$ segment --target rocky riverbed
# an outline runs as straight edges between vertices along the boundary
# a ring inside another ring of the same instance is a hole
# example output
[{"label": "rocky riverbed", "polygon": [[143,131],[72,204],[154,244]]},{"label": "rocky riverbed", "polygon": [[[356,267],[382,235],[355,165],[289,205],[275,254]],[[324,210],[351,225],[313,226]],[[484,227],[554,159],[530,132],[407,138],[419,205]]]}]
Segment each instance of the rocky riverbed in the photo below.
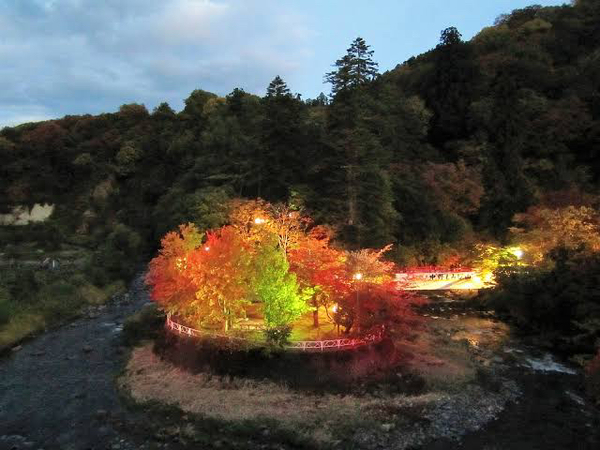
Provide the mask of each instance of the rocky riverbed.
[{"label": "rocky riverbed", "polygon": [[113,381],[122,366],[126,351],[121,345],[120,335],[125,318],[149,301],[141,275],[132,284],[128,293],[114,299],[108,304],[90,309],[79,319],[58,329],[48,332],[13,349],[11,354],[0,360],[0,449],[42,448],[47,449],[59,448],[64,449],[109,448],[114,443],[127,440],[107,419],[123,416],[124,410]]},{"label": "rocky riverbed", "polygon": [[[421,371],[431,385],[425,393],[399,397],[395,405],[384,393],[374,393],[360,401],[378,419],[368,428],[348,429],[344,439],[322,442],[337,448],[512,449],[594,449],[600,446],[600,415],[586,399],[578,369],[535,347],[529,346],[512,336],[508,327],[491,314],[471,310],[464,301],[438,293],[421,312],[425,328],[402,348],[412,368]],[[19,346],[0,361],[0,449],[108,449],[123,450],[140,448],[311,448],[311,441],[291,439],[270,420],[259,430],[239,424],[158,405],[136,407],[123,391],[118,391],[116,382],[129,358],[129,350],[121,346],[123,320],[149,301],[141,275],[133,282],[129,293],[100,308],[89,310],[84,317]],[[447,380],[461,380],[460,389],[454,391]],[[321,399],[308,408],[323,409],[326,402]],[[340,401],[350,402],[343,395]]]}]

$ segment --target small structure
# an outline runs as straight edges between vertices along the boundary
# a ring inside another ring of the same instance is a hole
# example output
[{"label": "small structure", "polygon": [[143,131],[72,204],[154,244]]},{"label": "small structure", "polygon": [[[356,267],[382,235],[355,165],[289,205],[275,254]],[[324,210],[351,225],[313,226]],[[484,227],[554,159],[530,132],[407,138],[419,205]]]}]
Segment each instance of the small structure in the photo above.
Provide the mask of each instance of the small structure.
[{"label": "small structure", "polygon": [[57,259],[49,257],[45,257],[40,263],[40,268],[48,270],[56,270],[60,269],[60,261]]},{"label": "small structure", "polygon": [[396,273],[396,281],[401,282],[411,280],[422,280],[426,281],[445,280],[458,280],[471,278],[476,275],[475,271],[469,267],[463,267],[447,268],[436,266],[418,266],[416,267],[406,268],[404,272]]}]

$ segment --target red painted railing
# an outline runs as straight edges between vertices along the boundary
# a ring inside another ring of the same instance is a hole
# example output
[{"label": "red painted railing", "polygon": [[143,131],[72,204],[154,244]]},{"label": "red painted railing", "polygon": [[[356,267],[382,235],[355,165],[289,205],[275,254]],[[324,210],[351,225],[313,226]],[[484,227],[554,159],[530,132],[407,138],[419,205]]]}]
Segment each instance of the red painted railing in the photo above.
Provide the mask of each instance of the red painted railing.
[{"label": "red painted railing", "polygon": [[[291,350],[308,351],[319,351],[354,348],[379,342],[383,339],[385,328],[382,326],[375,330],[359,338],[345,338],[325,340],[309,341],[292,341],[285,347]],[[188,337],[204,337],[209,336],[237,340],[244,340],[244,338],[198,330],[178,323],[172,320],[169,313],[166,320],[166,328]]]},{"label": "red painted railing", "polygon": [[292,341],[287,348],[295,350],[308,351],[320,351],[347,348],[354,348],[379,342],[383,339],[384,333],[384,327],[382,326],[374,332],[365,335],[359,338],[344,338],[328,340],[312,341]]},{"label": "red painted railing", "polygon": [[437,266],[414,266],[400,269],[398,273],[469,273],[474,271],[471,267],[452,267],[452,268]]}]

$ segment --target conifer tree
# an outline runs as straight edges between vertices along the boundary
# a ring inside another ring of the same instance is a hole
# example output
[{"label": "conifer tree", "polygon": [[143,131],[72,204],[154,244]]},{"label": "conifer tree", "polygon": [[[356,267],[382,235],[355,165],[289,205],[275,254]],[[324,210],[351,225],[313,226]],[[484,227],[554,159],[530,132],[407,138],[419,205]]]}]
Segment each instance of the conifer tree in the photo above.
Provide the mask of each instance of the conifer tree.
[{"label": "conifer tree", "polygon": [[363,38],[357,37],[351,44],[347,51],[346,55],[336,61],[334,65],[337,69],[325,75],[325,81],[332,84],[332,95],[336,95],[337,93],[346,89],[364,85],[376,78],[378,74],[378,63],[374,62],[372,58],[374,52],[370,48],[366,43]]},{"label": "conifer tree", "polygon": [[266,97],[268,98],[286,96],[291,96],[290,91],[287,85],[283,79],[278,75],[270,82],[270,83],[267,89]]}]

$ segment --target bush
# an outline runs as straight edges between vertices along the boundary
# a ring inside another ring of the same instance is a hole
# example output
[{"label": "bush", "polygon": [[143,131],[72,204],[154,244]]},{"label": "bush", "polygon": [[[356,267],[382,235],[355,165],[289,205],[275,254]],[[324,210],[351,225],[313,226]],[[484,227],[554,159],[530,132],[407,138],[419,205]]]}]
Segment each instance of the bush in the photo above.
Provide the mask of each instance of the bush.
[{"label": "bush", "polygon": [[592,353],[595,349],[595,344],[600,335],[600,255],[586,255],[578,252],[558,250],[553,253],[554,265],[553,269],[531,269],[513,270],[497,273],[497,287],[484,295],[485,300],[499,313],[506,316],[524,331],[545,336],[550,344],[558,346],[563,350],[580,353]]},{"label": "bush", "polygon": [[4,325],[9,322],[11,314],[10,295],[7,289],[0,286],[0,326]]},{"label": "bush", "polygon": [[7,301],[1,300],[0,301],[0,326],[4,325],[9,322],[11,314],[10,311],[10,306]]},{"label": "bush", "polygon": [[125,344],[132,346],[146,339],[155,339],[164,325],[165,320],[165,316],[163,312],[157,309],[156,305],[152,304],[144,307],[139,311],[127,318],[124,324],[122,337]]},{"label": "bush", "polygon": [[59,323],[78,314],[83,301],[76,287],[72,284],[63,280],[59,280],[43,287],[37,295],[37,304],[35,309],[41,312],[46,320],[47,324]]},{"label": "bush", "polygon": [[287,344],[289,343],[289,339],[292,331],[292,327],[288,325],[283,325],[285,326],[272,327],[265,330],[264,332],[266,336],[267,343],[274,346],[283,348]]},{"label": "bush", "polygon": [[99,249],[92,259],[89,269],[93,282],[98,285],[103,285],[115,279],[131,279],[137,268],[137,263],[142,256],[142,240],[139,234],[123,224],[118,224],[114,229],[107,237],[105,242]]}]

